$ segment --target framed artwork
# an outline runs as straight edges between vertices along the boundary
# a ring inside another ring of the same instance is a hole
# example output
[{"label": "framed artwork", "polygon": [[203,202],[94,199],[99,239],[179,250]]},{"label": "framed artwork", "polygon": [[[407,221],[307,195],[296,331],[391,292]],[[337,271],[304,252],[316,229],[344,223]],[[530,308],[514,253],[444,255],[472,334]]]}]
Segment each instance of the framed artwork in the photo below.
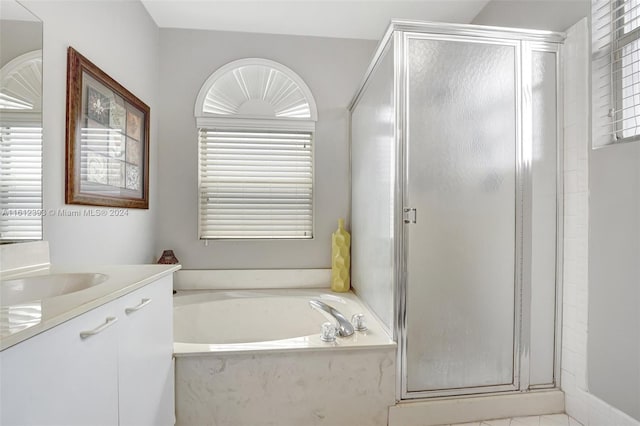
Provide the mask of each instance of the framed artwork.
[{"label": "framed artwork", "polygon": [[79,204],[100,206],[147,209],[149,188],[149,130],[150,110],[147,105],[70,46],[67,57],[66,151],[66,163],[65,200],[67,204]]}]

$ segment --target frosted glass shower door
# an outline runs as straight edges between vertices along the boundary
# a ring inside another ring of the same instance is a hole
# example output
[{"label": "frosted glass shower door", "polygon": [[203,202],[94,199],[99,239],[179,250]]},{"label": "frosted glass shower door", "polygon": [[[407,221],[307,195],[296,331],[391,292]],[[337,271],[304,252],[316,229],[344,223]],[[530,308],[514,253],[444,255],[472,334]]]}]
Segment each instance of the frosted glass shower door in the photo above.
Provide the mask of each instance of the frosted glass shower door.
[{"label": "frosted glass shower door", "polygon": [[514,356],[518,330],[516,303],[519,284],[516,279],[517,191],[518,126],[517,121],[517,44],[453,39],[432,39],[417,35],[407,37],[407,119],[405,208],[416,208],[415,223],[405,224],[406,302],[405,369],[403,373],[407,392],[428,392],[440,394],[514,389],[516,365]]}]

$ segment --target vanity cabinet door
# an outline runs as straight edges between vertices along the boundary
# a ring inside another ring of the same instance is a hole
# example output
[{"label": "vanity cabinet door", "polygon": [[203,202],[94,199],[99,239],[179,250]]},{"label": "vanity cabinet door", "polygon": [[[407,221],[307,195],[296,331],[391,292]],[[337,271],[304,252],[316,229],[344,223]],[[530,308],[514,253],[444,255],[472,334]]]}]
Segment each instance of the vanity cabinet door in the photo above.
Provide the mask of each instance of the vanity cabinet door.
[{"label": "vanity cabinet door", "polygon": [[[119,318],[113,302],[81,315],[5,350],[0,353],[0,424],[4,426],[22,425],[111,426],[118,424],[118,363],[117,356],[118,334],[118,322],[113,320],[107,322],[107,318]],[[80,332],[96,333],[82,338]]]},{"label": "vanity cabinet door", "polygon": [[174,424],[173,332],[172,276],[167,276],[120,299],[120,337],[118,346],[119,354],[119,388],[120,426],[161,426]]}]

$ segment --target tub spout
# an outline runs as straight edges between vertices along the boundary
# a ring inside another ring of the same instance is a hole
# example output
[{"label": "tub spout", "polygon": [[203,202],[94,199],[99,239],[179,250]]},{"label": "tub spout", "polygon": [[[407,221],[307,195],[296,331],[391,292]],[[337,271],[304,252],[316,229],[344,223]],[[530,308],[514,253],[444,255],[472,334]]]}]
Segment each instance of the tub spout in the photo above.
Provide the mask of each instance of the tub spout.
[{"label": "tub spout", "polygon": [[338,334],[342,337],[350,336],[354,333],[354,329],[352,324],[337,310],[329,305],[319,300],[313,299],[309,301],[311,307],[329,315],[335,319],[337,323]]}]

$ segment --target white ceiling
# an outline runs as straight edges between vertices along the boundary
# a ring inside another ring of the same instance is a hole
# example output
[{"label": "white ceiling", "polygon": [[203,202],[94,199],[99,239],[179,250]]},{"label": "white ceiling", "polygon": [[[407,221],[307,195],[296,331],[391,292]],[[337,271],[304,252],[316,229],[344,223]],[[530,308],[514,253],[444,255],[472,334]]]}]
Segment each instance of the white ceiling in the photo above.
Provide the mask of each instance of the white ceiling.
[{"label": "white ceiling", "polygon": [[198,0],[141,0],[158,27],[169,28],[182,28],[315,36],[380,40],[391,19],[398,18],[455,23],[470,23],[490,0],[307,0]]}]

